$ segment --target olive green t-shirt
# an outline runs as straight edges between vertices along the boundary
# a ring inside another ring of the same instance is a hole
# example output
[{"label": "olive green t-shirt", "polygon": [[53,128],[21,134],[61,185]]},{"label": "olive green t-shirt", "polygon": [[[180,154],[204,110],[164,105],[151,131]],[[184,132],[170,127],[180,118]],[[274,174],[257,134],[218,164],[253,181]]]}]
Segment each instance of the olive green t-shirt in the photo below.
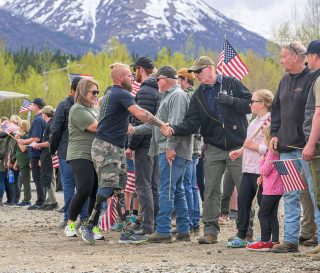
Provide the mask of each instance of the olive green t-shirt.
[{"label": "olive green t-shirt", "polygon": [[69,125],[68,123],[69,139],[67,153],[67,161],[77,159],[83,159],[92,160],[91,155],[91,148],[93,140],[95,137],[95,133],[85,130],[88,126],[98,119],[99,111],[96,107],[89,107],[76,103],[71,107],[69,114]]}]

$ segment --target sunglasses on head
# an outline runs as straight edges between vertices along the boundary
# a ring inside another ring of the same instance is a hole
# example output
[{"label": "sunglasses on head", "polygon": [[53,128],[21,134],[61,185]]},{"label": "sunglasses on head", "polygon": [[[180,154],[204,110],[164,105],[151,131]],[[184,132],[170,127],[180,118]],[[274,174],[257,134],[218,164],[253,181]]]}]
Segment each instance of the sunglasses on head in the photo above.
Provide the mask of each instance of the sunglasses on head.
[{"label": "sunglasses on head", "polygon": [[92,91],[87,91],[91,93],[92,93],[93,96],[97,96],[99,93],[99,91],[98,90],[94,90]]},{"label": "sunglasses on head", "polygon": [[193,71],[195,74],[199,74],[202,73],[203,69],[205,69],[207,66],[204,67],[197,70]]}]

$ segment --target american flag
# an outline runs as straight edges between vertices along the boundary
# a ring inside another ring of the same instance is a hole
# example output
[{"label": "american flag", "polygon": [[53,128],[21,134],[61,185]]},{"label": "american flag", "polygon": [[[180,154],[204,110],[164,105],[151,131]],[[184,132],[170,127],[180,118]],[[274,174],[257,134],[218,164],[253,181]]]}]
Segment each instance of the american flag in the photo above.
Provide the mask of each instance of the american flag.
[{"label": "american flag", "polygon": [[132,90],[131,94],[135,97],[140,88],[141,84],[135,81],[133,81],[132,84]]},{"label": "american flag", "polygon": [[2,122],[0,126],[1,130],[7,134],[15,133],[19,133],[19,128],[16,124],[9,122]]},{"label": "american flag", "polygon": [[117,197],[112,196],[114,197],[108,199],[108,206],[101,220],[100,225],[100,229],[106,231],[107,231],[114,225],[117,220],[118,215],[117,206]]},{"label": "american flag", "polygon": [[25,112],[31,111],[33,106],[33,103],[27,99],[23,99],[22,106],[21,105],[19,113],[21,114]]},{"label": "american flag", "polygon": [[92,79],[93,77],[91,75],[85,74],[69,73],[68,72],[69,76],[70,84],[72,84],[73,79],[77,77],[86,78]]},{"label": "american flag", "polygon": [[307,188],[307,187],[295,166],[293,161],[291,160],[285,160],[283,161],[274,161],[274,163],[275,167],[281,178],[286,192],[297,190],[302,190]]},{"label": "american flag", "polygon": [[54,170],[55,169],[59,168],[59,159],[57,155],[55,155],[52,157],[52,162]]},{"label": "american flag", "polygon": [[233,76],[240,80],[242,80],[248,73],[249,72],[247,67],[246,66],[242,61],[237,53],[226,39],[225,41],[224,48],[220,55],[216,70],[219,74],[223,74],[225,76]]},{"label": "american flag", "polygon": [[133,160],[127,160],[127,179],[125,188],[125,192],[134,193],[136,191],[135,182],[135,173],[134,164]]}]

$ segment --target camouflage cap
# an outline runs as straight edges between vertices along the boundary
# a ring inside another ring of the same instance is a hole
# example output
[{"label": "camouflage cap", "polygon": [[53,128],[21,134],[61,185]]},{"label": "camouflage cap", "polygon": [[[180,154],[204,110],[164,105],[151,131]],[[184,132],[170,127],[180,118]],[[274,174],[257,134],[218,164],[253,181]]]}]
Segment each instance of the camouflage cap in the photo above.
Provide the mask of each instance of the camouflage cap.
[{"label": "camouflage cap", "polygon": [[193,71],[195,71],[205,67],[209,65],[215,65],[214,61],[209,57],[207,56],[199,56],[194,62],[192,66],[188,70],[189,73]]},{"label": "camouflage cap", "polygon": [[181,69],[177,71],[178,77],[182,77],[187,79],[193,81],[195,80],[195,76],[193,72],[188,72],[188,68],[181,68]]}]

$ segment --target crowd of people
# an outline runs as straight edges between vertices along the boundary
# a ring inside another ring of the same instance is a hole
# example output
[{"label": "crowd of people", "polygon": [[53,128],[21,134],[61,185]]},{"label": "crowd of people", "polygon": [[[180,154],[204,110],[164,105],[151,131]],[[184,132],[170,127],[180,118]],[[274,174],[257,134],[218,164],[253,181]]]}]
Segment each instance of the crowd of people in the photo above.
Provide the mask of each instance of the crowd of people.
[{"label": "crowd of people", "polygon": [[[197,236],[200,244],[217,244],[221,224],[228,220],[231,193],[236,187],[238,212],[236,222],[237,233],[228,239],[227,248],[246,248],[252,251],[271,251],[277,253],[297,252],[299,244],[317,247],[320,236],[320,200],[319,181],[320,155],[318,142],[320,138],[320,40],[314,40],[305,48],[299,41],[284,45],[281,50],[281,64],[287,73],[283,76],[275,93],[263,88],[250,92],[236,77],[217,75],[214,62],[209,56],[202,56],[196,59],[191,67],[177,69],[168,65],[156,69],[151,57],[141,57],[132,65],[117,63],[110,66],[112,83],[99,98],[99,84],[92,78],[79,76],[72,79],[70,95],[58,104],[55,110],[40,98],[33,99],[33,110],[35,116],[31,124],[15,115],[1,118],[1,123],[13,122],[21,129],[13,136],[1,131],[0,140],[0,202],[6,188],[8,205],[28,206],[29,210],[52,210],[57,208],[53,180],[52,156],[58,155],[64,198],[63,220],[60,226],[68,237],[80,237],[88,243],[104,239],[99,223],[102,209],[111,204],[110,200],[116,197],[118,219],[110,229],[120,232],[119,243],[171,243],[175,234],[176,241],[190,241],[192,236]],[[291,160],[307,185],[305,190],[286,190],[282,174],[277,171],[274,162]],[[259,206],[258,217],[262,235],[253,240],[253,225],[255,197]],[[284,238],[280,244],[278,208],[282,197],[284,204]],[[31,206],[30,171],[36,187],[37,199]],[[133,81],[140,85],[136,94],[131,93]],[[23,185],[24,197],[20,202],[20,192]],[[201,84],[194,90],[196,79]],[[202,216],[203,232],[199,230]],[[301,224],[301,204],[303,209],[303,219]],[[315,248],[314,252],[320,252],[320,248]],[[135,181],[130,180],[135,173]]]}]

